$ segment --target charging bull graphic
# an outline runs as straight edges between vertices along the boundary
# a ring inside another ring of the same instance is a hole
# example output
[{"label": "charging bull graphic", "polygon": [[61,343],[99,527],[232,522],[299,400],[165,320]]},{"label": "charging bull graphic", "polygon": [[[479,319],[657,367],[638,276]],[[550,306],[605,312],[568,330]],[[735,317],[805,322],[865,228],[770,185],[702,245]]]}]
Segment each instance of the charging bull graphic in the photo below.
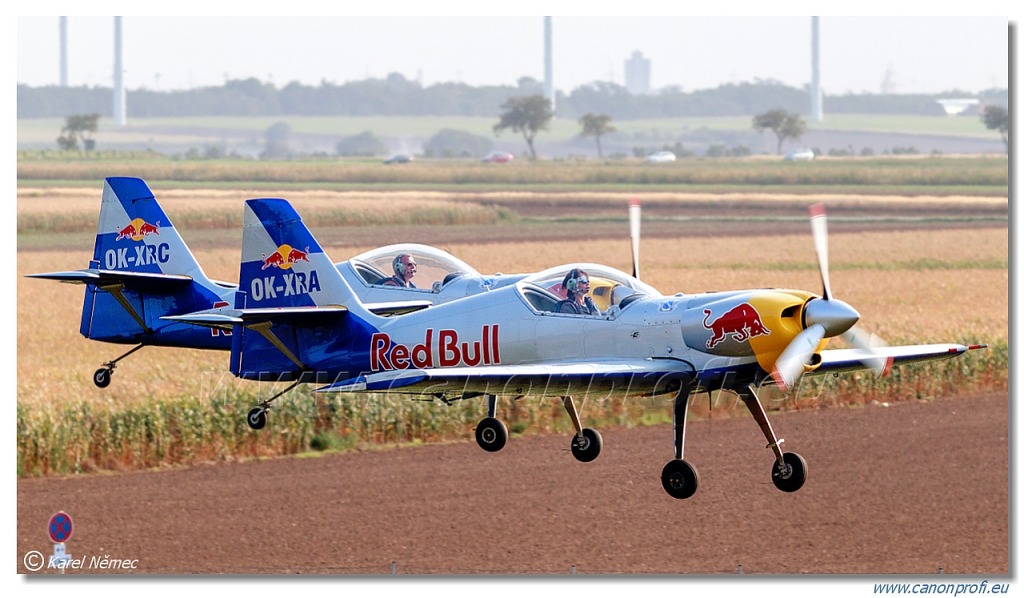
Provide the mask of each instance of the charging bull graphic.
[{"label": "charging bull graphic", "polygon": [[123,228],[118,230],[118,235],[115,239],[116,242],[129,237],[132,241],[139,241],[152,234],[159,235],[160,222],[158,219],[155,223],[149,223],[141,218],[136,218]]},{"label": "charging bull graphic", "polygon": [[286,244],[279,246],[278,251],[268,256],[264,253],[262,257],[263,263],[262,270],[272,267],[280,268],[285,270],[290,269],[292,265],[300,261],[309,262],[308,256],[309,248],[308,246],[303,250],[296,249]]},{"label": "charging bull graphic", "polygon": [[730,335],[734,341],[739,342],[745,341],[752,337],[771,334],[771,331],[764,326],[757,311],[748,303],[743,303],[732,308],[713,321],[709,324],[708,319],[712,313],[708,308],[704,310],[705,317],[703,323],[704,328],[711,330],[713,334],[706,344],[707,349],[712,349]]}]

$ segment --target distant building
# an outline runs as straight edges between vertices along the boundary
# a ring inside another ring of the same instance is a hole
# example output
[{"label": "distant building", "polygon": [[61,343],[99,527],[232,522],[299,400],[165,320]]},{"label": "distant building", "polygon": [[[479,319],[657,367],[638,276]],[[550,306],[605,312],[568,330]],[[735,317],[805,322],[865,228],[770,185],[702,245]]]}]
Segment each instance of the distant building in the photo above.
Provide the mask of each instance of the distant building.
[{"label": "distant building", "polygon": [[936,100],[943,108],[946,114],[950,116],[955,116],[963,112],[969,107],[977,105],[980,103],[978,99],[964,98],[957,98],[955,99],[940,99]]},{"label": "distant building", "polygon": [[625,60],[624,64],[625,80],[625,86],[629,92],[636,95],[650,93],[651,89],[650,79],[651,67],[649,59],[643,57],[642,53],[638,51],[634,51],[629,59]]}]

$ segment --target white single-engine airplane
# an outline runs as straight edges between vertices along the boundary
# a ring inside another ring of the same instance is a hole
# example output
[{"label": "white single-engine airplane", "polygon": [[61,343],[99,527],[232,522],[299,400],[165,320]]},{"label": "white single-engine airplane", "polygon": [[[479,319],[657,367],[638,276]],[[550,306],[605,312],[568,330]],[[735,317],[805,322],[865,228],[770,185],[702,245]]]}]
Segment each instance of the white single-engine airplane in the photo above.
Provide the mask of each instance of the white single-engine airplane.
[{"label": "white single-engine airplane", "polygon": [[[242,379],[294,382],[291,386],[249,411],[248,424],[256,430],[265,426],[271,402],[301,382],[321,383],[320,393],[396,393],[450,400],[487,397],[488,415],[477,425],[476,440],[484,450],[499,451],[507,441],[507,428],[495,415],[498,395],[560,397],[575,429],[570,448],[575,458],[586,463],[598,457],[602,444],[600,433],[582,425],[573,397],[600,395],[633,396],[674,395],[674,457],[662,470],[662,484],[668,494],[681,499],[693,496],[698,484],[697,470],[683,459],[687,406],[691,393],[724,388],[738,393],[760,427],[774,455],[771,476],[776,488],[791,493],[806,481],[806,463],[797,453],[783,452],[755,390],[767,382],[790,388],[804,375],[872,369],[880,373],[897,364],[949,358],[984,345],[939,344],[885,347],[851,338],[861,348],[825,350],[826,340],[850,332],[860,316],[851,306],[831,296],[827,266],[825,214],[822,206],[813,206],[811,220],[824,290],[821,296],[803,291],[771,289],[665,296],[630,275],[589,263],[582,268],[627,290],[597,316],[558,313],[559,298],[548,287],[573,266],[549,270],[511,284],[425,309],[390,317],[379,316],[365,306],[288,202],[282,199],[252,199],[245,204],[239,289],[233,305],[162,319],[233,330],[230,371]],[[266,256],[291,247],[303,247],[307,259],[283,265],[267,265]]]}]

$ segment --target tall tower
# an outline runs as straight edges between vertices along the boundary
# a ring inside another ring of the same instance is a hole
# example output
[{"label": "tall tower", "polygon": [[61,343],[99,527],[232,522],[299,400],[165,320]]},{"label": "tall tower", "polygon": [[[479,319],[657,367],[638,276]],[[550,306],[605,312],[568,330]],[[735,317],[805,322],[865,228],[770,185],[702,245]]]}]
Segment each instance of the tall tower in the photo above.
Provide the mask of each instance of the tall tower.
[{"label": "tall tower", "polygon": [[651,89],[650,81],[651,71],[651,60],[643,57],[642,53],[638,51],[634,51],[629,59],[625,60],[624,64],[625,78],[625,86],[630,93],[636,95],[649,93]]},{"label": "tall tower", "polygon": [[60,71],[60,87],[68,87],[68,59],[67,55],[68,51],[67,46],[67,16],[59,17]]},{"label": "tall tower", "polygon": [[114,17],[114,61],[113,84],[113,116],[116,125],[121,126],[126,125],[126,93],[124,87],[123,74],[122,17]]},{"label": "tall tower", "polygon": [[555,109],[555,92],[553,82],[553,61],[552,56],[553,52],[552,43],[552,17],[546,16],[544,19],[544,89],[545,97],[549,100],[551,107],[553,113]]},{"label": "tall tower", "polygon": [[810,93],[811,93],[811,117],[813,121],[818,122],[823,121],[822,95],[820,83],[819,39],[819,17],[812,17],[812,77]]}]

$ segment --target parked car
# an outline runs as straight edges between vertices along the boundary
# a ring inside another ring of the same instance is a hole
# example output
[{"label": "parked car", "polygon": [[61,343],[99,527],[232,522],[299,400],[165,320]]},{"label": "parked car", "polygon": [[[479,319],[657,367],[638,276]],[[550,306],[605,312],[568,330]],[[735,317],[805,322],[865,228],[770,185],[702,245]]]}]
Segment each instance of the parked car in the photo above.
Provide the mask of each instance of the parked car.
[{"label": "parked car", "polygon": [[651,163],[663,163],[676,161],[676,155],[672,151],[664,150],[650,154],[646,158],[646,162]]},{"label": "parked car", "polygon": [[407,163],[412,162],[414,158],[410,155],[404,154],[395,154],[384,161],[384,164]]},{"label": "parked car", "polygon": [[783,159],[786,161],[809,161],[815,158],[814,152],[809,149],[794,149],[786,153]]},{"label": "parked car", "polygon": [[511,162],[514,158],[513,154],[507,152],[497,151],[492,151],[485,156],[482,160],[482,162],[493,163],[504,163]]}]

